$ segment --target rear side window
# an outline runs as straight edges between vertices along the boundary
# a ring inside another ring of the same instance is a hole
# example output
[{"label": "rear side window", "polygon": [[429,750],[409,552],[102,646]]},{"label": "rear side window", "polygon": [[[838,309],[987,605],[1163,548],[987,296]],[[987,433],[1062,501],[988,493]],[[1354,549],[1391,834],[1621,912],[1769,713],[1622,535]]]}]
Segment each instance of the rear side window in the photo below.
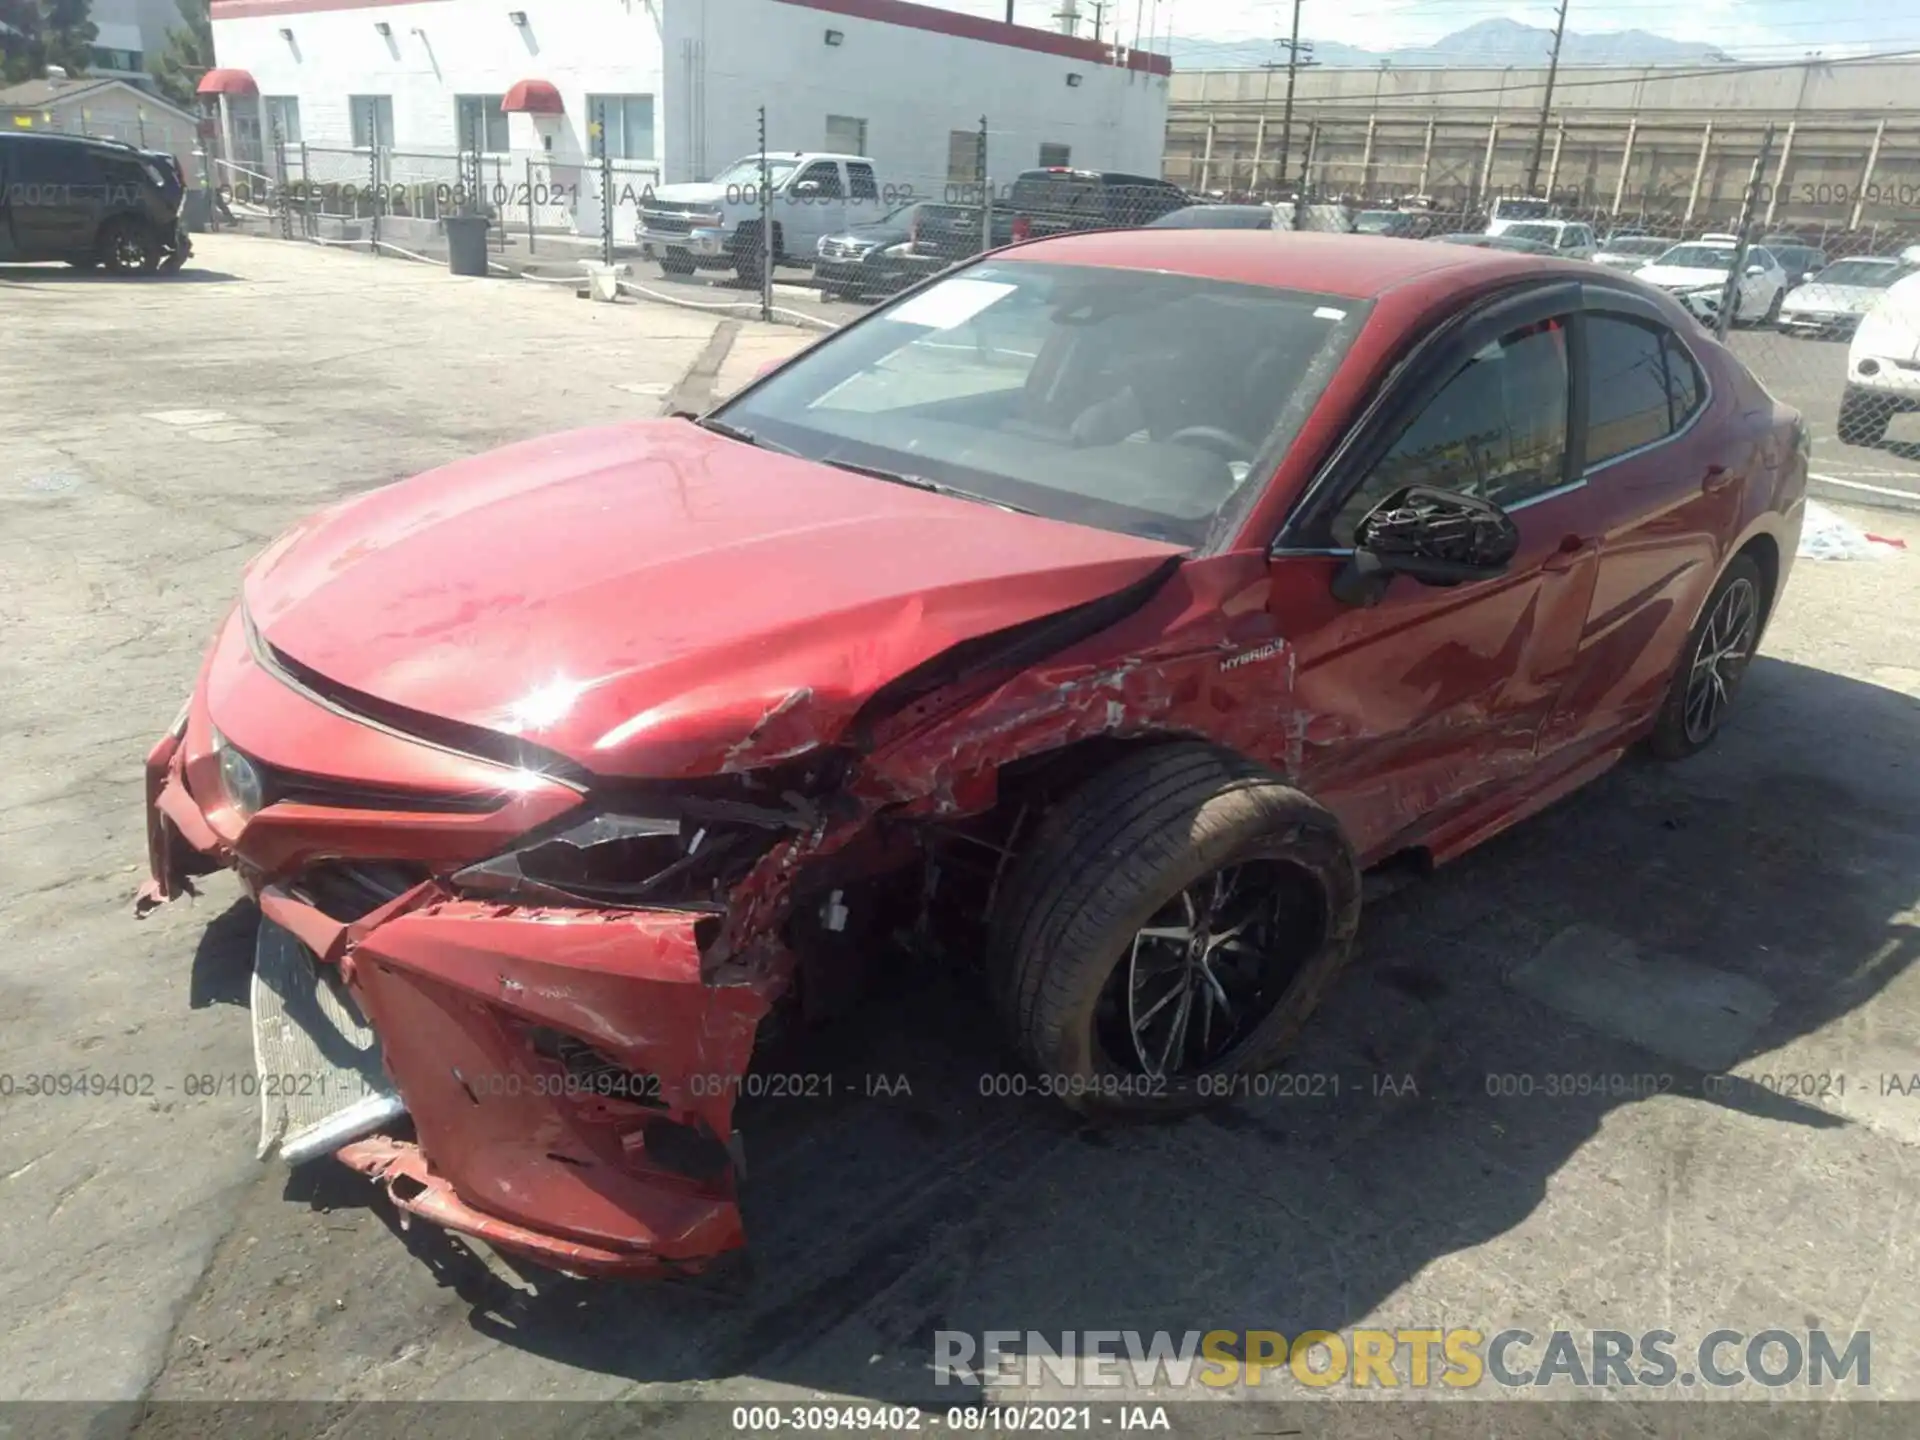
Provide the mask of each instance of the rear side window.
[{"label": "rear side window", "polygon": [[10,178],[14,183],[80,185],[94,182],[90,168],[84,164],[85,151],[80,145],[58,141],[31,142],[15,145]]},{"label": "rear side window", "polygon": [[1670,330],[1618,316],[1596,314],[1587,316],[1588,404],[1587,461],[1590,468],[1668,438],[1698,409],[1702,390],[1695,364]]},{"label": "rear side window", "polygon": [[1704,385],[1696,363],[1675,335],[1668,331],[1663,336],[1663,347],[1666,357],[1670,412],[1674,429],[1681,428],[1701,407],[1704,400]]},{"label": "rear side window", "polygon": [[864,163],[848,162],[847,168],[851,197],[856,200],[871,200],[878,199],[880,194],[872,166]]}]

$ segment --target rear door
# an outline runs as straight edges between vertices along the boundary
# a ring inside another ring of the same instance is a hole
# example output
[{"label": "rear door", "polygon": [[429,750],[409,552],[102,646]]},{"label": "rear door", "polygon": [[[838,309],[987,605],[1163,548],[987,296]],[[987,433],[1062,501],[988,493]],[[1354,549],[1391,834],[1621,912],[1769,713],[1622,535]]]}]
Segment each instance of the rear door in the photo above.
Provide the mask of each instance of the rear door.
[{"label": "rear door", "polygon": [[0,134],[0,263],[16,258],[13,236],[11,195],[12,187],[12,160],[17,147],[10,137]]},{"label": "rear door", "polygon": [[783,251],[790,257],[813,257],[819,238],[840,233],[846,228],[846,187],[840,163],[832,160],[816,160],[809,163],[796,175],[788,193],[793,203],[782,207],[787,213],[781,218]]},{"label": "rear door", "polygon": [[881,193],[872,164],[864,161],[848,161],[845,165],[847,181],[847,196],[845,204],[845,221],[848,228],[871,224],[883,218],[888,208],[882,204]]},{"label": "rear door", "polygon": [[1663,698],[1674,665],[1720,565],[1720,536],[1729,528],[1746,471],[1764,460],[1757,447],[1725,449],[1726,426],[1703,424],[1712,401],[1703,369],[1657,308],[1634,297],[1589,287],[1588,305],[1580,319],[1588,378],[1585,486],[1598,552],[1592,595],[1571,677],[1542,740],[1544,751],[1575,744],[1598,749],[1649,717]]},{"label": "rear door", "polygon": [[16,141],[11,203],[14,236],[19,258],[44,260],[76,258],[95,252],[99,186],[86,145],[63,139]]},{"label": "rear door", "polygon": [[[1283,531],[1275,560],[1272,604],[1280,632],[1296,640],[1294,691],[1300,734],[1288,768],[1338,815],[1364,860],[1376,859],[1461,815],[1470,826],[1480,806],[1527,782],[1537,762],[1537,743],[1574,662],[1593,584],[1592,516],[1580,473],[1583,429],[1567,322],[1578,306],[1580,287],[1559,283],[1495,307],[1440,353],[1413,396],[1364,428]],[[1520,551],[1504,575],[1489,580],[1439,588],[1398,576],[1376,606],[1350,608],[1331,598],[1329,578],[1350,552],[1354,525],[1387,495],[1407,484],[1435,485],[1492,499],[1510,514],[1521,534]]]}]

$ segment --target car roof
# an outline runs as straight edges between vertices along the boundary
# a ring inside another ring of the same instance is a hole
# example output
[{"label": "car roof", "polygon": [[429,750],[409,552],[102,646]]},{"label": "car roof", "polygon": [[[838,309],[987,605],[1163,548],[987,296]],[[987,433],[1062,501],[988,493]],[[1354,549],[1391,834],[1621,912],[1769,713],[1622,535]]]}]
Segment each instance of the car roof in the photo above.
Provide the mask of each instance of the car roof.
[{"label": "car roof", "polygon": [[1447,272],[1467,285],[1556,271],[1586,274],[1593,268],[1577,261],[1560,261],[1516,252],[1347,233],[1208,229],[1170,231],[1142,228],[1085,232],[1031,241],[994,254],[993,259],[1155,271],[1354,298],[1371,298],[1403,284]]}]

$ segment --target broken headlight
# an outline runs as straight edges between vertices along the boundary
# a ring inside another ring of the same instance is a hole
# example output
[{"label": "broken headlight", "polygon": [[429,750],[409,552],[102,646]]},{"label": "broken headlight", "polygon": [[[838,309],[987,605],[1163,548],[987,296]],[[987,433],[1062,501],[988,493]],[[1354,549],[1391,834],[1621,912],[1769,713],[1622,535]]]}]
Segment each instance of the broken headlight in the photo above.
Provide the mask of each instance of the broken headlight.
[{"label": "broken headlight", "polygon": [[265,786],[259,771],[247,756],[232,746],[218,730],[214,728],[211,738],[218,761],[221,786],[230,802],[243,819],[250,818],[265,805]]},{"label": "broken headlight", "polygon": [[600,813],[457,872],[451,879],[459,888],[527,899],[615,906],[656,906],[723,910],[724,891],[772,841],[772,833],[753,827],[679,819]]}]

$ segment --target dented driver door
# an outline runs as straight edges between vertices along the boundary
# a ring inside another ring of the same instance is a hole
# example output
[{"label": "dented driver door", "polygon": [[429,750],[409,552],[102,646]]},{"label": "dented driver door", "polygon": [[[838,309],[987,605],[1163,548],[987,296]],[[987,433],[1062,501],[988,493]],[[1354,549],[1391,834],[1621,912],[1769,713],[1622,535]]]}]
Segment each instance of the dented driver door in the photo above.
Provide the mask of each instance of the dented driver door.
[{"label": "dented driver door", "polygon": [[[1524,322],[1478,346],[1398,429],[1398,437],[1330,502],[1325,548],[1278,549],[1272,563],[1277,624],[1295,639],[1296,736],[1290,737],[1288,763],[1302,784],[1340,817],[1364,863],[1379,859],[1530,777],[1540,734],[1572,667],[1589,602],[1596,554],[1589,496],[1573,474],[1580,424],[1571,407],[1571,351],[1559,316]],[[1505,509],[1521,534],[1520,550],[1503,574],[1491,579],[1440,587],[1397,576],[1373,606],[1344,604],[1330,594],[1331,580],[1348,561],[1358,522],[1383,499],[1410,483],[1475,494]]]}]

